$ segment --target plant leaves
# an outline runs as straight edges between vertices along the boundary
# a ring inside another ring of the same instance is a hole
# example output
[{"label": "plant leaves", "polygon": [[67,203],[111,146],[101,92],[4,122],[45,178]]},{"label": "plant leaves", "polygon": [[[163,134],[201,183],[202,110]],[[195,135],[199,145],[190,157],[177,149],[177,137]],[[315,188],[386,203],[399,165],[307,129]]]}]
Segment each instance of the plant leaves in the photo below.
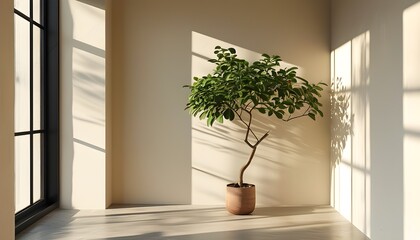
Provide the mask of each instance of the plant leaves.
[{"label": "plant leaves", "polygon": [[[270,116],[274,114],[278,118],[282,120],[286,113],[293,115],[293,119],[300,114],[314,119],[318,114],[322,117],[324,115],[320,109],[322,105],[319,100],[323,86],[328,86],[324,83],[312,84],[297,75],[297,67],[283,68],[279,67],[282,59],[278,56],[271,56],[267,54],[263,54],[259,60],[251,63],[243,59],[238,58],[234,48],[223,48],[217,45],[213,51],[217,59],[210,59],[209,62],[214,63],[215,67],[212,72],[204,76],[197,76],[193,77],[194,81],[191,85],[184,85],[183,87],[189,88],[190,92],[185,109],[188,109],[190,114],[198,117],[202,120],[207,118],[207,125],[212,126],[215,121],[222,123],[224,119],[229,120],[234,120],[235,116],[250,111],[256,110],[262,114],[266,114]],[[297,109],[310,108],[309,113],[305,114]]]},{"label": "plant leaves", "polygon": [[308,115],[311,119],[316,120],[315,115],[314,113],[308,113]]},{"label": "plant leaves", "polygon": [[202,119],[206,118],[207,114],[207,112],[202,112],[199,117],[200,120],[204,120]]},{"label": "plant leaves", "polygon": [[258,108],[258,110],[260,113],[265,114],[266,112],[267,111],[263,108]]},{"label": "plant leaves", "polygon": [[274,111],[274,113],[278,119],[282,119],[283,117],[283,116],[280,112],[276,111]]},{"label": "plant leaves", "polygon": [[223,123],[223,115],[219,115],[221,116],[217,117],[217,121],[220,123]]}]

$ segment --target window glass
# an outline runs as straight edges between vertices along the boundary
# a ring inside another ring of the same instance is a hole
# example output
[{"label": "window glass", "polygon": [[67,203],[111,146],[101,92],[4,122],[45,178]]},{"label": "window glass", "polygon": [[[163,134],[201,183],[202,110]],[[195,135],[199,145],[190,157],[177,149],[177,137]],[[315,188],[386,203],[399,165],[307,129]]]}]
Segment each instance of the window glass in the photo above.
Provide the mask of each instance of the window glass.
[{"label": "window glass", "polygon": [[33,130],[41,130],[41,31],[38,27],[34,27],[33,30],[33,104]]},{"label": "window glass", "polygon": [[18,132],[25,131],[29,131],[30,123],[30,55],[30,51],[29,22],[20,17],[15,14],[15,131]]},{"label": "window glass", "polygon": [[42,165],[41,158],[41,152],[42,154],[41,147],[41,134],[35,134],[33,137],[33,202],[35,202],[41,199],[42,189],[42,168],[41,163]]},{"label": "window glass", "polygon": [[19,11],[28,16],[30,16],[30,12],[29,14],[30,8],[30,0],[14,0],[14,8]]},{"label": "window glass", "polygon": [[18,212],[30,205],[30,144],[30,135],[25,135],[23,136],[16,136],[15,139],[15,212]]},{"label": "window glass", "polygon": [[41,24],[42,24],[41,15],[41,0],[33,0],[33,20]]}]

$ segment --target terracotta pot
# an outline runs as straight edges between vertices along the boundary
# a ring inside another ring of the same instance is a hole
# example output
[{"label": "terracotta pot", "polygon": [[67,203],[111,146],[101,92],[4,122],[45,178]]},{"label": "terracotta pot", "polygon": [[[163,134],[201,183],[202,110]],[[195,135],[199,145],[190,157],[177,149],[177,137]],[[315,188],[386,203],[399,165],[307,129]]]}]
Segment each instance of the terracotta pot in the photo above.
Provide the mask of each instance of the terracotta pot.
[{"label": "terracotta pot", "polygon": [[253,212],[255,208],[256,197],[255,194],[255,185],[243,183],[243,187],[239,187],[239,185],[235,183],[227,184],[226,203],[226,209],[231,213],[237,215],[244,215],[249,214]]}]

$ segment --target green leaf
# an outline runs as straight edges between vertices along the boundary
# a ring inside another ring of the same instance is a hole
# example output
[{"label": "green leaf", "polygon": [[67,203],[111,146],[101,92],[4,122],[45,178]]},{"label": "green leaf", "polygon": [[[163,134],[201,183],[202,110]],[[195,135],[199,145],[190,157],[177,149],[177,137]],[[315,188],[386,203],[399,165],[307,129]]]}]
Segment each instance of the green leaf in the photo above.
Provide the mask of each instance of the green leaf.
[{"label": "green leaf", "polygon": [[251,99],[254,105],[257,106],[258,105],[258,101],[256,97],[255,96],[251,96]]},{"label": "green leaf", "polygon": [[200,120],[202,120],[207,116],[207,112],[202,112],[199,117]]},{"label": "green leaf", "polygon": [[266,109],[262,108],[259,108],[257,109],[260,113],[265,114],[266,113]]},{"label": "green leaf", "polygon": [[294,103],[290,100],[288,99],[284,101],[283,100],[283,104],[288,105],[289,105],[289,106],[293,104]]},{"label": "green leaf", "polygon": [[281,102],[278,106],[278,108],[282,109],[286,109],[287,107],[282,103]]},{"label": "green leaf", "polygon": [[290,107],[289,105],[288,112],[291,114],[293,114],[295,110],[295,107],[291,105]]},{"label": "green leaf", "polygon": [[308,113],[308,115],[311,119],[316,120],[315,118],[315,114],[313,113]]},{"label": "green leaf", "polygon": [[217,117],[217,121],[220,123],[223,123],[223,115],[219,115],[221,116]]},{"label": "green leaf", "polygon": [[305,79],[301,77],[297,76],[296,77],[296,78],[304,82],[304,83],[308,83],[309,82]]},{"label": "green leaf", "polygon": [[319,91],[322,91],[324,89],[322,87],[315,85],[314,84],[314,88]]},{"label": "green leaf", "polygon": [[291,73],[291,72],[296,70],[299,68],[295,67],[290,67],[292,68],[286,69],[286,73]]},{"label": "green leaf", "polygon": [[210,116],[209,118],[208,116],[207,122],[207,126],[212,126],[215,120],[215,117],[214,116]]},{"label": "green leaf", "polygon": [[233,48],[228,48],[229,51],[233,54],[237,53],[235,52],[237,51]]},{"label": "green leaf", "polygon": [[235,116],[234,112],[230,109],[226,109],[224,113],[223,114],[224,118],[227,119],[231,120],[231,121],[233,120]]},{"label": "green leaf", "polygon": [[269,101],[270,97],[269,95],[263,94],[260,96],[264,101]]},{"label": "green leaf", "polygon": [[229,120],[232,121],[234,120],[235,116],[234,112],[232,110],[232,114],[230,116]]},{"label": "green leaf", "polygon": [[274,113],[278,119],[282,119],[283,118],[283,114],[279,113],[281,112],[275,111],[274,112]]}]

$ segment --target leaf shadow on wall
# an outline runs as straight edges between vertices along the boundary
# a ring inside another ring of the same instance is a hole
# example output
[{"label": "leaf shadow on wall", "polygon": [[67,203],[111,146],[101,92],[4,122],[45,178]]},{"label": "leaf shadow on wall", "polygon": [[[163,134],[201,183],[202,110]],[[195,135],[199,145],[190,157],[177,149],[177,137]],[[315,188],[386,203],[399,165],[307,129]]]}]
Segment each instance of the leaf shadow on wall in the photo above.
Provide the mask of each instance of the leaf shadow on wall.
[{"label": "leaf shadow on wall", "polygon": [[331,89],[332,89],[331,96],[331,107],[332,129],[331,143],[332,159],[332,165],[334,166],[339,164],[342,158],[343,150],[345,149],[346,145],[348,139],[353,133],[352,127],[354,119],[354,114],[350,113],[350,92],[343,85],[341,78],[337,78],[337,80],[332,84]]}]

